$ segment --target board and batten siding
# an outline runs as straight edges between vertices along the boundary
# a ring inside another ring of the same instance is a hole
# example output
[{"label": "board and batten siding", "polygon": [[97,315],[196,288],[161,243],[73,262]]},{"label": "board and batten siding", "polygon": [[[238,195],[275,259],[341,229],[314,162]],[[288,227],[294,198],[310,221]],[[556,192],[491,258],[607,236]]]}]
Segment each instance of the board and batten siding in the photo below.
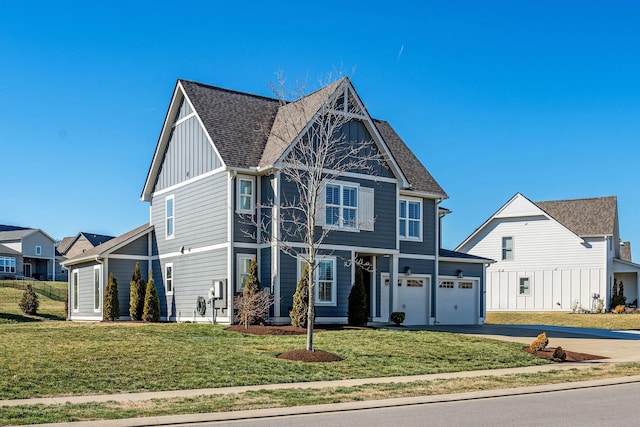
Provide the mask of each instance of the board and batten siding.
[{"label": "board and batten siding", "polygon": [[[146,281],[148,280],[149,265],[147,261],[120,259],[109,259],[108,262],[109,273],[111,273],[117,281],[120,313],[120,318],[127,318],[131,315],[129,314],[130,304],[130,284],[135,268],[136,263],[139,263],[140,270],[142,278]],[[104,286],[106,287],[107,283],[105,281]]]},{"label": "board and batten siding", "polygon": [[[583,244],[581,239],[553,220],[540,216],[495,219],[460,249],[471,254],[497,260],[487,268],[487,311],[532,310],[570,310],[577,299],[582,307],[591,309],[593,301],[592,294],[596,293],[605,298],[607,290],[606,270],[607,266],[607,243],[605,238],[585,239]],[[502,237],[513,237],[513,260],[502,260]],[[519,282],[521,277],[529,277],[530,291],[528,295],[519,295]]]},{"label": "board and batten siding", "polygon": [[113,252],[115,254],[142,256],[148,256],[148,236],[149,235],[145,234],[134,241],[119,249]]},{"label": "board and batten siding", "polygon": [[[176,125],[172,130],[158,175],[155,185],[156,192],[222,167],[222,162],[215,152],[204,130],[196,117],[192,116]],[[177,120],[181,120],[182,110],[178,113]],[[188,104],[184,103],[182,109]]]},{"label": "board and batten siding", "polygon": [[[228,243],[228,229],[227,220],[228,216],[227,187],[229,176],[227,172],[222,171],[182,187],[177,188],[172,192],[154,195],[152,199],[152,220],[155,230],[158,253],[165,254],[179,252],[183,246],[186,254],[187,251],[214,245]],[[165,208],[166,198],[171,195],[174,197],[174,238],[166,239],[166,227]]]}]

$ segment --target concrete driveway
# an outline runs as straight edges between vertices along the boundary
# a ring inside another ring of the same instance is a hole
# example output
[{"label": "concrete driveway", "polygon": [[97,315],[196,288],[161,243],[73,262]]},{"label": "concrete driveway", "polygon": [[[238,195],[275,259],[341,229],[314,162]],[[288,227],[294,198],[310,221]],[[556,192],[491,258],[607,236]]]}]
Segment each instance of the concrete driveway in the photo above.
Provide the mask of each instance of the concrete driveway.
[{"label": "concrete driveway", "polygon": [[427,330],[456,333],[507,341],[517,342],[527,345],[531,343],[540,332],[546,332],[549,339],[549,346],[554,347],[560,346],[566,350],[585,353],[607,357],[599,362],[640,362],[640,331],[616,331],[599,329],[551,326],[541,325],[434,325],[436,326],[416,327],[409,326],[405,329],[414,330]]}]

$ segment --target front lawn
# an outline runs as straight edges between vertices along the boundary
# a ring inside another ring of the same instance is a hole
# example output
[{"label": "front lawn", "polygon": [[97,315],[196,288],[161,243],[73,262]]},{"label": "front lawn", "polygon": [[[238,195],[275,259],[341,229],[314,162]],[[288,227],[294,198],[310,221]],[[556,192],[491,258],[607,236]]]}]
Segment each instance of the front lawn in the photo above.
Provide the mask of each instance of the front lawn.
[{"label": "front lawn", "polygon": [[352,330],[319,332],[315,336],[316,347],[342,356],[345,361],[329,363],[303,363],[277,359],[276,354],[290,350],[304,348],[306,336],[252,336],[228,332],[221,326],[186,324],[142,324],[120,323],[74,324],[59,322],[0,325],[0,399],[9,399],[60,395],[151,391],[294,382],[422,374],[535,365],[549,363],[521,351],[523,345],[445,333],[377,330]]},{"label": "front lawn", "polygon": [[613,313],[595,314],[585,314],[561,312],[488,312],[485,321],[486,324],[540,324],[554,326],[565,326],[619,330],[629,330],[640,329],[640,314],[617,314]]}]

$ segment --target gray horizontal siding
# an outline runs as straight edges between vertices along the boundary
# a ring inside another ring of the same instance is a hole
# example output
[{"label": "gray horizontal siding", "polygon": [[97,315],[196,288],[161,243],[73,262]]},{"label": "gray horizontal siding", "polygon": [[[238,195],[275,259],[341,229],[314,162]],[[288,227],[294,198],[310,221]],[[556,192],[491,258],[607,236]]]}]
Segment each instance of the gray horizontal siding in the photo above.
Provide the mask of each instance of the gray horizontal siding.
[{"label": "gray horizontal siding", "polygon": [[[177,189],[172,193],[153,197],[152,202],[152,219],[155,229],[157,248],[160,254],[178,252],[182,246],[188,252],[189,248],[195,248],[219,244],[227,242],[228,229],[227,222],[228,211],[227,206],[227,185],[229,174],[222,172]],[[165,199],[171,194],[174,196],[174,231],[175,235],[173,239],[166,239]]]},{"label": "gray horizontal siding", "polygon": [[[37,232],[25,237],[22,241],[22,253],[23,257],[50,258],[54,258],[54,242],[39,231]],[[41,246],[41,255],[36,255],[36,246]]]},{"label": "gray horizontal siding", "polygon": [[195,116],[179,124],[173,128],[170,137],[156,181],[154,191],[161,190],[216,169],[222,166],[222,162],[216,154],[203,129]]},{"label": "gray horizontal siding", "polygon": [[[363,187],[374,188],[374,214],[375,218],[374,231],[361,231],[357,232],[336,230],[331,232],[324,241],[325,244],[368,247],[383,249],[396,249],[396,185],[392,183],[380,182],[374,182],[370,180],[350,178],[345,177],[339,181],[356,183]],[[290,199],[299,192],[295,184],[282,179],[281,183],[282,200]]]},{"label": "gray horizontal siding", "polygon": [[71,292],[69,300],[69,309],[71,313],[71,319],[79,317],[102,317],[102,313],[96,313],[94,310],[94,267],[100,264],[94,262],[82,264],[71,270],[71,272],[78,271],[79,273],[79,295],[78,299],[79,307],[79,311],[75,312],[73,309],[75,304],[73,300],[74,296],[73,287],[73,274],[70,274],[71,280]]},{"label": "gray horizontal siding", "polygon": [[422,211],[423,218],[422,229],[423,240],[419,242],[400,240],[400,253],[414,254],[435,255],[437,244],[436,240],[435,217],[436,213],[435,204],[435,200],[429,199],[422,199],[423,208]]},{"label": "gray horizontal siding", "polygon": [[[209,290],[212,286],[214,280],[227,280],[227,249],[190,254],[160,260],[162,274],[158,277],[157,282],[158,289],[164,300],[161,304],[164,308],[162,315],[172,314],[180,321],[194,321],[211,318],[211,309],[208,304],[205,316],[194,315],[197,297],[201,296],[207,298]],[[164,279],[165,264],[173,262],[174,290],[173,295],[166,295]],[[227,315],[227,311],[222,312],[218,311],[218,315]]]}]

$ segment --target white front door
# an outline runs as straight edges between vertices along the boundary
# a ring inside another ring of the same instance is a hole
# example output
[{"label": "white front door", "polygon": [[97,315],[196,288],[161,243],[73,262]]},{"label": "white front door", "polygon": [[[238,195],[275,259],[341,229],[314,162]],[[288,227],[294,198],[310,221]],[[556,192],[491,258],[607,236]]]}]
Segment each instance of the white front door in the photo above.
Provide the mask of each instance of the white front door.
[{"label": "white front door", "polygon": [[410,276],[399,276],[397,285],[398,289],[398,300],[395,305],[395,311],[400,311],[405,312],[405,325],[424,325],[428,324],[428,310],[429,302],[428,298],[429,292],[429,276],[420,276],[412,275]]}]

